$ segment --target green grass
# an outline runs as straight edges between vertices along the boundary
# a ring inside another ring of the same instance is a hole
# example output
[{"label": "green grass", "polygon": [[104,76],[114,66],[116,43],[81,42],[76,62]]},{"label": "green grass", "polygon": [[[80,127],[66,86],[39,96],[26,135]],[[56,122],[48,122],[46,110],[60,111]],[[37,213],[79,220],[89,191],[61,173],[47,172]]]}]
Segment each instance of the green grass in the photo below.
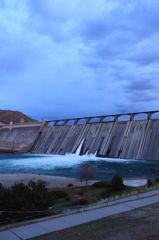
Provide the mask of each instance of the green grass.
[{"label": "green grass", "polygon": [[[88,199],[100,193],[100,192],[104,190],[104,188],[96,188],[92,186],[83,186],[79,188],[84,192],[83,198],[84,197]],[[77,194],[77,192],[75,190],[78,188],[76,187],[69,187],[67,188],[59,188],[49,189],[49,191],[63,190],[64,191],[68,193],[68,197],[69,195],[72,199],[73,201],[73,196]],[[90,200],[89,199],[89,204],[96,203],[99,199],[99,197],[96,197],[94,198]],[[61,199],[58,199],[55,204],[66,203],[66,202],[65,198]],[[70,205],[69,203],[68,205]]]},{"label": "green grass", "polygon": [[[101,198],[99,194],[99,196],[92,199],[90,199],[88,198],[90,198],[97,195],[103,191],[104,191],[104,188],[102,187],[99,188],[91,186],[80,186],[82,187],[78,187],[79,188],[84,192],[84,197],[88,199],[90,200],[88,200],[88,204],[94,204],[98,202]],[[136,194],[137,192],[137,190],[125,190],[121,191],[117,191],[119,192],[111,191],[110,192],[109,200],[120,198],[128,196],[132,194]],[[75,191],[77,187],[67,187],[68,188],[59,188],[49,189],[49,191],[55,190],[62,190],[68,193],[68,196],[70,196],[73,202],[73,196],[78,193]],[[56,206],[56,204],[61,204],[66,203],[66,202],[65,198],[61,198],[63,199],[58,199],[53,207],[55,209],[61,209],[67,208],[71,206],[69,202],[68,203],[67,205]],[[155,180],[151,180],[153,184],[154,185],[150,187],[149,190],[152,189],[158,188],[159,184],[159,183],[154,181]],[[140,194],[143,191],[139,191]]]}]

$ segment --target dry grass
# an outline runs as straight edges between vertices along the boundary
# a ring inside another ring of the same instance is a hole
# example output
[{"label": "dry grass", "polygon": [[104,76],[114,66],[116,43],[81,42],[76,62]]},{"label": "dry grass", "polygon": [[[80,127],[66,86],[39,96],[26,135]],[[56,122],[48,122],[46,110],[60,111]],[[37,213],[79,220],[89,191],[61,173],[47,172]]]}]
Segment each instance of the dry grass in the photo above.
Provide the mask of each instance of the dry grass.
[{"label": "dry grass", "polygon": [[159,222],[158,216],[159,210],[159,203],[151,205],[124,213],[104,218],[84,224],[69,228],[64,230],[58,231],[41,236],[32,238],[30,240],[70,240],[101,240],[132,240],[157,240],[159,236],[159,230],[158,226]]}]

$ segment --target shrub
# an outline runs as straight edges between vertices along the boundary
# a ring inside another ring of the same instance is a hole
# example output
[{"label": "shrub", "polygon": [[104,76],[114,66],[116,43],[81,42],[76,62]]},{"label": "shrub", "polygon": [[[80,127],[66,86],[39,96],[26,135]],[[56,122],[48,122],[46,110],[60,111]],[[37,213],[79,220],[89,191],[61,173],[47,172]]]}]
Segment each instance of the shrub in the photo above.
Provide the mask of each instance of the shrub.
[{"label": "shrub", "polygon": [[69,194],[67,192],[60,190],[55,190],[57,191],[53,191],[55,195],[55,199],[59,199],[64,198]]},{"label": "shrub", "polygon": [[44,182],[35,182],[31,180],[28,184],[29,185],[25,185],[22,183],[17,183],[10,187],[3,187],[0,183],[0,207],[1,211],[23,211],[24,213],[14,213],[7,212],[1,215],[0,216],[0,221],[3,222],[7,219],[21,218],[26,217],[30,215],[36,215],[36,213],[25,213],[25,211],[35,211],[46,210],[50,207],[49,206],[54,204],[54,195],[51,196],[51,193],[47,191],[46,187]]},{"label": "shrub", "polygon": [[108,198],[112,195],[112,191],[110,190],[106,190],[102,192],[100,196],[103,198],[103,199]]},{"label": "shrub", "polygon": [[91,186],[99,188],[101,187],[102,189],[102,187],[107,188],[111,188],[112,186],[112,185],[111,181],[100,181],[95,183]]},{"label": "shrub", "polygon": [[75,189],[76,194],[82,196],[84,195],[84,191],[80,189]]},{"label": "shrub", "polygon": [[86,198],[82,198],[80,199],[79,200],[79,205],[83,205],[88,204],[88,200]]},{"label": "shrub", "polygon": [[70,183],[66,186],[71,187],[73,187],[73,185],[74,184]]},{"label": "shrub", "polygon": [[78,195],[83,196],[84,195],[84,191],[82,190],[81,189],[78,193]]},{"label": "shrub", "polygon": [[152,180],[148,179],[148,187],[152,186],[153,184]]},{"label": "shrub", "polygon": [[79,205],[79,200],[74,198],[73,197],[72,206],[76,206]]},{"label": "shrub", "polygon": [[121,176],[117,174],[113,177],[112,182],[112,190],[115,191],[119,191],[124,189],[123,181]]},{"label": "shrub", "polygon": [[80,205],[84,205],[88,204],[88,200],[85,198],[81,198],[79,199],[74,199],[74,201],[72,201],[72,205],[75,206]]},{"label": "shrub", "polygon": [[68,203],[69,202],[71,201],[71,197],[70,196],[66,196],[65,199]]}]

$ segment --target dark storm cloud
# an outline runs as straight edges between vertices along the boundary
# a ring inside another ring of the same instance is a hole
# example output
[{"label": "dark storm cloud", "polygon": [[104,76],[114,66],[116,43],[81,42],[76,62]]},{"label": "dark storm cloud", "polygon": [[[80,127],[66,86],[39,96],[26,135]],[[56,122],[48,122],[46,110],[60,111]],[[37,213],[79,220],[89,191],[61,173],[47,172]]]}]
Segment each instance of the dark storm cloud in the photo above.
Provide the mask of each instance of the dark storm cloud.
[{"label": "dark storm cloud", "polygon": [[[153,1],[153,4],[146,4],[141,1],[134,1],[134,3],[127,12],[125,6],[121,6],[108,12],[103,13],[103,15],[98,19],[95,18],[90,20],[85,19],[81,25],[81,36],[85,45],[88,47],[90,47],[92,56],[104,59],[105,60],[120,59],[124,59],[130,61],[135,61],[140,63],[147,64],[152,61],[157,57],[152,55],[151,58],[149,53],[145,54],[146,49],[136,49],[139,41],[143,41],[149,39],[159,31],[159,20],[158,16],[159,2]],[[138,56],[138,50],[145,56]],[[134,55],[131,57],[129,57],[129,53]]]},{"label": "dark storm cloud", "polygon": [[[121,38],[123,38],[125,43],[126,39],[131,42],[137,41],[143,38],[148,37],[152,34],[158,32],[159,20],[158,16],[159,2],[155,1],[150,2],[148,1],[130,1],[129,3],[125,0],[125,4],[115,7],[111,11],[106,11],[98,18],[85,19],[81,25],[81,35],[84,42],[91,43],[95,41],[99,41],[103,42],[109,37],[114,35],[118,36],[121,32]],[[124,5],[127,4],[127,7]]]},{"label": "dark storm cloud", "polygon": [[156,50],[157,52],[159,48],[159,44],[155,44],[155,45],[152,46],[154,47],[149,47],[148,45],[146,49],[146,45],[144,48],[143,46],[143,50],[133,54],[130,54],[129,58],[128,56],[127,58],[128,60],[133,62],[142,66],[147,65],[151,65],[149,64],[157,63],[158,65],[159,61],[159,56],[157,53],[156,55]]},{"label": "dark storm cloud", "polygon": [[137,92],[133,92],[133,94],[131,94],[128,96],[131,101],[135,103],[136,102],[150,102],[156,100],[158,100],[158,96],[156,94],[154,95],[151,93],[149,92],[145,93],[147,92],[143,93],[143,92],[141,93]]},{"label": "dark storm cloud", "polygon": [[159,2],[154,0],[152,1],[141,1],[138,5],[138,1],[136,1],[136,5],[131,14],[132,18],[132,19],[136,25],[136,30],[138,35],[145,37],[150,37],[150,35],[155,34],[157,31],[158,33],[159,20],[158,16]]},{"label": "dark storm cloud", "polygon": [[145,80],[141,80],[132,82],[129,84],[130,85],[126,87],[127,91],[131,91],[129,92],[136,91],[142,91],[140,92],[147,90],[145,91],[150,90],[155,90],[156,88],[156,86],[155,88],[156,84],[155,85],[154,87],[154,82],[150,81],[152,80],[146,79]]},{"label": "dark storm cloud", "polygon": [[[139,110],[141,108],[141,104],[135,107],[134,102],[138,102],[142,103],[147,102],[153,102],[159,100],[157,92],[159,90],[158,85],[158,77],[159,71],[157,70],[157,66],[159,59],[159,54],[155,54],[159,51],[159,45],[158,41],[159,35],[159,20],[158,16],[159,2],[155,1],[150,2],[146,1],[132,1],[128,2],[122,1],[123,5],[121,4],[109,10],[105,10],[98,18],[84,19],[80,27],[80,35],[84,45],[88,47],[83,50],[79,53],[81,54],[84,66],[93,69],[97,72],[102,69],[103,73],[103,79],[108,83],[105,85],[109,87],[111,81],[112,88],[118,86],[117,81],[121,83],[116,90],[118,91],[117,98],[120,98],[119,101],[114,100],[114,105],[121,111],[125,112],[129,109]],[[99,80],[99,85],[102,83]]]},{"label": "dark storm cloud", "polygon": [[156,81],[155,82],[148,79],[143,79],[145,80],[140,80],[131,82],[125,89],[126,90],[127,98],[128,99],[133,103],[138,102],[142,103],[147,102],[149,103],[154,101],[158,101],[158,93],[159,87]]},{"label": "dark storm cloud", "polygon": [[114,13],[113,11],[109,13],[106,13],[105,17],[104,15],[97,19],[86,20],[82,22],[81,27],[81,36],[83,40],[84,43],[90,45],[94,43],[102,43],[109,42],[113,41],[114,43],[119,41],[121,45],[128,41],[129,43],[136,41],[137,35],[136,37],[136,33],[131,30],[133,30],[133,26],[129,25],[131,24],[126,21],[126,18],[119,10],[119,13]]}]

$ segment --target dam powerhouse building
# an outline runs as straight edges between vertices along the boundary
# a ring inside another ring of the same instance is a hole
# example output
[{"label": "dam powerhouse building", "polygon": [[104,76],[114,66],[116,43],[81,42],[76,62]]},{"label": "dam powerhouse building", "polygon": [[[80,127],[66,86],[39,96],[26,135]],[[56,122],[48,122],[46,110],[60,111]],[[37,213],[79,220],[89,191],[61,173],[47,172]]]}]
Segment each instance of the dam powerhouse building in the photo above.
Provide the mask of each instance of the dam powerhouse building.
[{"label": "dam powerhouse building", "polygon": [[[153,160],[159,160],[159,118],[155,118],[155,117],[159,111],[151,111],[147,112],[143,112],[119,114],[108,115],[78,118],[54,120],[47,121],[44,119],[40,122],[35,122],[25,123],[23,122],[15,124],[0,124],[0,152],[14,152],[25,153],[27,152],[41,154],[57,154],[63,155],[67,153],[76,153],[78,148],[80,155],[87,154],[95,154],[96,156],[110,158],[136,159]],[[146,119],[135,120],[136,116],[140,114],[146,114]],[[121,120],[125,115],[128,119],[126,120]]]}]

